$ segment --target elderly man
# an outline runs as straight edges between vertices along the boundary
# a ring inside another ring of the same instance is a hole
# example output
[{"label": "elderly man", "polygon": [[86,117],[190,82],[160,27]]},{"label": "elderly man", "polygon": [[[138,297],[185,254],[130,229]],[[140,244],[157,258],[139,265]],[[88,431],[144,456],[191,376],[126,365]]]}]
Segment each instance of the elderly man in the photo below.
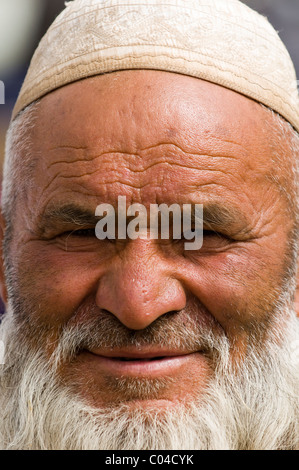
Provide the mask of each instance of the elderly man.
[{"label": "elderly man", "polygon": [[[14,110],[7,140],[2,203],[3,250],[2,293],[7,309],[1,328],[1,338],[6,350],[0,381],[0,446],[4,449],[294,449],[299,446],[298,353],[298,319],[295,313],[296,272],[298,240],[298,207],[299,105],[295,74],[289,55],[267,20],[236,0],[133,0],[76,0],[69,3],[42,40],[34,56]],[[185,250],[183,237],[122,237],[116,228],[115,237],[96,237],[97,207],[102,204],[116,209],[116,221],[131,219],[125,211],[132,203],[147,208],[154,204],[203,206],[203,238],[201,248]],[[118,206],[120,196],[126,201],[124,209]]]}]

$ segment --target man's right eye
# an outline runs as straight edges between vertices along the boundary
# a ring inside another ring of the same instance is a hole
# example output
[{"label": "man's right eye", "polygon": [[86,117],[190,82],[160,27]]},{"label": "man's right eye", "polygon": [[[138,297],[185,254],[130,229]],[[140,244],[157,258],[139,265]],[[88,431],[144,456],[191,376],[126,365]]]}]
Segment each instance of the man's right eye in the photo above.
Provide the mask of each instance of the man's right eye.
[{"label": "man's right eye", "polygon": [[89,228],[82,228],[71,230],[67,230],[53,235],[49,241],[56,246],[61,248],[65,251],[93,251],[99,248],[98,242],[99,242],[96,236],[94,226]]}]

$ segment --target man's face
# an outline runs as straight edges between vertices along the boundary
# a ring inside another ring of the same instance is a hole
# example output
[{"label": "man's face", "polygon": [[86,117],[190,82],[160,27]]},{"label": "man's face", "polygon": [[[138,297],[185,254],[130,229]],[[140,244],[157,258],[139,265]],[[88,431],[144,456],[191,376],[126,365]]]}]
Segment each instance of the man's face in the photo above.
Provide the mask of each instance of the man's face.
[{"label": "man's face", "polygon": [[[191,400],[205,389],[217,364],[205,341],[196,340],[201,331],[211,331],[216,338],[224,335],[229,339],[231,364],[241,363],[253,338],[262,346],[284,283],[288,257],[288,239],[293,223],[287,209],[287,201],[273,177],[275,166],[264,121],[269,115],[258,104],[234,92],[195,78],[155,71],[126,71],[84,80],[55,91],[41,100],[36,124],[29,135],[33,142],[31,177],[24,199],[18,200],[13,222],[14,231],[10,250],[17,288],[18,315],[26,318],[29,340],[33,349],[40,344],[49,358],[55,347],[55,342],[64,327],[83,329],[92,321],[93,341],[85,341],[59,367],[60,380],[70,386],[89,404],[99,407],[121,402],[161,408]],[[204,204],[203,246],[200,250],[184,251],[184,240],[139,239],[135,240],[100,240],[96,238],[93,221],[96,207],[103,202],[117,207],[119,195],[126,196],[127,204]]]}]

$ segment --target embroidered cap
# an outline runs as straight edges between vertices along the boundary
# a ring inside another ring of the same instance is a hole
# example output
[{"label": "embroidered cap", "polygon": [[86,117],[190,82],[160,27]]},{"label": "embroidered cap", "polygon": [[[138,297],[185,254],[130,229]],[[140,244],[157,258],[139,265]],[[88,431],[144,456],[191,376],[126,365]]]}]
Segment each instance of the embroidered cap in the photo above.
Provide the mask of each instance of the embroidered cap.
[{"label": "embroidered cap", "polygon": [[267,19],[237,0],[75,0],[70,2],[53,23],[41,41],[33,57],[13,112],[13,118],[28,105],[51,91],[78,80],[100,74],[115,71],[133,69],[154,69],[184,74],[210,81],[245,95],[271,108],[280,114],[299,131],[299,101],[295,71],[290,56],[278,35]]}]

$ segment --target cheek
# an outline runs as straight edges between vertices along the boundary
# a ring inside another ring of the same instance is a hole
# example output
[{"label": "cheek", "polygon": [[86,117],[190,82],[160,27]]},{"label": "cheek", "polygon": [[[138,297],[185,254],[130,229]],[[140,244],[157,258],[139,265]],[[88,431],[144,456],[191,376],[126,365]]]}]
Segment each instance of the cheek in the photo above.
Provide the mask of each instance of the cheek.
[{"label": "cheek", "polygon": [[199,263],[188,267],[188,287],[194,295],[198,298],[221,325],[229,336],[241,335],[245,332],[249,333],[257,323],[267,325],[271,318],[281,287],[281,275],[283,268],[282,263],[271,263],[271,259],[259,256],[254,250],[247,249],[232,253],[223,253],[201,259]]},{"label": "cheek", "polygon": [[46,323],[53,325],[66,322],[83,302],[87,298],[95,294],[105,263],[102,257],[94,253],[66,253],[54,247],[45,247],[41,244],[36,242],[19,258],[23,260],[17,264],[18,281],[18,297],[28,305],[31,311],[38,312],[39,317]]}]

